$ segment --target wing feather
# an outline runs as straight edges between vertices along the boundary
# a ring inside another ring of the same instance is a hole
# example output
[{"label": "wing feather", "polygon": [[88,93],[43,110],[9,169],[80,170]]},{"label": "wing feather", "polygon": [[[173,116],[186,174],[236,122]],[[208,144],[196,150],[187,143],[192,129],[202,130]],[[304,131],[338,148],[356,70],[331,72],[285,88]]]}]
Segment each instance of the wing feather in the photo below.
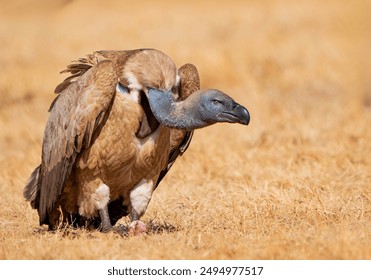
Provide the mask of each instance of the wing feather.
[{"label": "wing feather", "polygon": [[103,123],[108,116],[115,94],[115,88],[118,80],[114,63],[108,60],[103,60],[99,61],[91,55],[86,59],[80,59],[78,64],[68,66],[66,72],[70,72],[72,76],[68,78],[55,89],[59,94],[50,107],[50,115],[45,130],[42,149],[42,160],[39,172],[40,172],[38,179],[39,190],[38,197],[35,204],[38,209],[40,218],[40,224],[47,223],[48,217],[48,212],[53,209],[54,205],[61,193],[65,184],[69,177],[77,156],[84,149],[88,149],[91,145],[94,134]]}]

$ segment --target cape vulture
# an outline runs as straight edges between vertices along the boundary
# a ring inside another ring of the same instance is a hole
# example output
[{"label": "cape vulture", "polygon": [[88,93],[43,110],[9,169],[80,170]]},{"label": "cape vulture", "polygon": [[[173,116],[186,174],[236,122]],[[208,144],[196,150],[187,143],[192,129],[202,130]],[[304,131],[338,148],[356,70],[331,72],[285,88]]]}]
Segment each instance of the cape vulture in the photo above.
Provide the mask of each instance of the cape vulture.
[{"label": "cape vulture", "polygon": [[74,62],[61,72],[72,74],[54,89],[58,95],[52,103],[43,138],[41,163],[32,173],[24,189],[24,196],[34,209],[38,210],[40,225],[47,224],[51,230],[65,224],[71,224],[75,226],[94,226],[104,231],[113,229],[112,225],[123,216],[130,215],[129,233],[134,235],[146,232],[146,225],[139,220],[146,210],[153,192],[177,158],[185,152],[192,138],[193,130],[220,122],[248,124],[250,117],[248,111],[230,97],[216,89],[200,90],[199,76],[195,66],[187,64],[178,69],[168,56],[156,49],[139,49],[127,51],[98,51]]}]

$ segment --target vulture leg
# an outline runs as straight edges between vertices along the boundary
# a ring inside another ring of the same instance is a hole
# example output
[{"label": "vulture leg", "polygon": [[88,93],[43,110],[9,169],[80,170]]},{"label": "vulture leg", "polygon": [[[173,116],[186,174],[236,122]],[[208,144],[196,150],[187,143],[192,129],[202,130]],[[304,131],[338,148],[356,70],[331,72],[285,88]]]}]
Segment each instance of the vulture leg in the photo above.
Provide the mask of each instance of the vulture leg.
[{"label": "vulture leg", "polygon": [[79,214],[87,219],[94,218],[98,211],[101,221],[101,229],[104,233],[112,229],[108,209],[108,205],[110,194],[110,188],[99,179],[95,179],[85,183],[80,191],[79,202]]},{"label": "vulture leg", "polygon": [[131,210],[131,218],[132,222],[129,226],[129,235],[139,235],[147,233],[147,228],[145,224],[139,220],[144,214],[151,199],[154,188],[153,180],[147,180],[143,179],[137,184],[130,194]]},{"label": "vulture leg", "polygon": [[99,209],[99,213],[101,221],[101,230],[104,232],[106,232],[112,229],[112,225],[111,224],[108,210],[108,206],[106,205],[101,209]]}]

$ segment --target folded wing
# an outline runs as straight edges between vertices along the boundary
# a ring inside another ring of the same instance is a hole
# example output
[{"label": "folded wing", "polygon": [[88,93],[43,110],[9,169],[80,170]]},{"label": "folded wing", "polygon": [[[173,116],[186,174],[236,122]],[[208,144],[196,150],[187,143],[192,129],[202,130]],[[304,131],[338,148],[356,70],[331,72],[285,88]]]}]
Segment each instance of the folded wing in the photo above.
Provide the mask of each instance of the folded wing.
[{"label": "folded wing", "polygon": [[82,59],[68,67],[64,72],[69,72],[73,74],[57,87],[55,92],[59,94],[49,109],[50,115],[45,129],[42,150],[42,161],[40,166],[36,168],[25,188],[24,195],[27,200],[31,201],[31,205],[39,211],[40,225],[48,222],[48,214],[53,208],[57,200],[60,196],[69,177],[77,157],[82,150],[90,147],[97,133],[108,117],[115,94],[115,88],[118,80],[116,70],[113,63],[108,60],[99,60],[102,58],[91,56],[86,59]]}]

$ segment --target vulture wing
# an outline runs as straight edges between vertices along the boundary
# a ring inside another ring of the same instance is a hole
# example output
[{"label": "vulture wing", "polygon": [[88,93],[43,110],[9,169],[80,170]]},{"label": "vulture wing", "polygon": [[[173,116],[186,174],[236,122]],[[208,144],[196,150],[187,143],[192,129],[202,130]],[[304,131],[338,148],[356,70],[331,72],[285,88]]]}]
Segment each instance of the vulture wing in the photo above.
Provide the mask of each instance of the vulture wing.
[{"label": "vulture wing", "polygon": [[25,195],[33,196],[32,206],[38,209],[40,218],[40,224],[48,223],[48,214],[53,208],[55,203],[61,195],[63,188],[69,177],[78,154],[84,149],[88,149],[108,116],[114,99],[118,78],[113,62],[97,55],[91,55],[86,58],[81,59],[76,63],[68,66],[64,72],[69,72],[73,74],[57,87],[55,92],[59,94],[49,109],[50,115],[45,129],[42,150],[42,162],[32,175],[25,189]]},{"label": "vulture wing", "polygon": [[[171,151],[169,157],[168,163],[166,169],[162,170],[160,174],[155,187],[157,187],[161,181],[170,169],[179,155],[182,155],[187,149],[191,141],[193,135],[193,131],[187,131],[176,129],[171,129],[170,149]],[[178,70],[180,78],[179,93],[179,99],[180,101],[185,99],[193,93],[200,89],[200,81],[198,72],[196,67],[192,64],[185,64]]]}]

